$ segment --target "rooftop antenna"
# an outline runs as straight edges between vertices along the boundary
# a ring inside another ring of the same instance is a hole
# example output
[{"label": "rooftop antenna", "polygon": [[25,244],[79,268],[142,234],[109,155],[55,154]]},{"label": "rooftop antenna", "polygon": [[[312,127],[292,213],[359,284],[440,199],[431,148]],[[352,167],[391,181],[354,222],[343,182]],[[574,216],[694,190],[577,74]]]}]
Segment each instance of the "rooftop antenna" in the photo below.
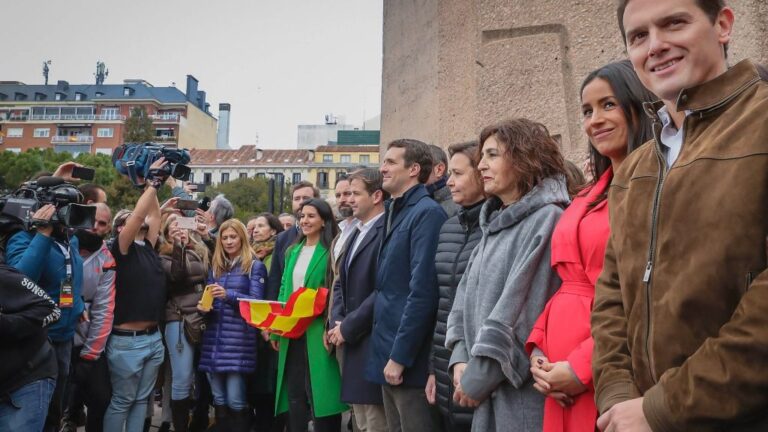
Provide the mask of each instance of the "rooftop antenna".
[{"label": "rooftop antenna", "polygon": [[43,62],[43,66],[42,73],[44,77],[45,81],[45,85],[48,85],[49,75],[50,68],[49,67],[52,63],[51,59]]},{"label": "rooftop antenna", "polygon": [[96,78],[96,85],[103,85],[105,78],[109,75],[109,71],[106,67],[105,63],[99,60],[96,65],[96,73],[94,74]]}]

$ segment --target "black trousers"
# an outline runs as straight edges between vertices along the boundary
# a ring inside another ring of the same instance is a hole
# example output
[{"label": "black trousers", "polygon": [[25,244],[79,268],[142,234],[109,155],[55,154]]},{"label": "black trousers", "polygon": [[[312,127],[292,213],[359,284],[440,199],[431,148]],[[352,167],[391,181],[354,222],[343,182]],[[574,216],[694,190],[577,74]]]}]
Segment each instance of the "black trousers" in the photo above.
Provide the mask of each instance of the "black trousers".
[{"label": "black trousers", "polygon": [[97,361],[88,361],[80,358],[80,349],[73,349],[72,361],[70,369],[70,380],[65,401],[66,407],[64,411],[73,414],[77,412],[81,404],[85,404],[87,412],[86,432],[103,432],[103,422],[104,414],[111,400],[111,384],[106,356],[103,353]]},{"label": "black trousers", "polygon": [[289,402],[288,423],[288,432],[308,432],[308,421],[313,418],[314,432],[337,432],[341,430],[341,414],[323,417],[314,417],[311,405],[311,388],[305,335],[300,338],[290,341],[286,357],[284,377]]}]

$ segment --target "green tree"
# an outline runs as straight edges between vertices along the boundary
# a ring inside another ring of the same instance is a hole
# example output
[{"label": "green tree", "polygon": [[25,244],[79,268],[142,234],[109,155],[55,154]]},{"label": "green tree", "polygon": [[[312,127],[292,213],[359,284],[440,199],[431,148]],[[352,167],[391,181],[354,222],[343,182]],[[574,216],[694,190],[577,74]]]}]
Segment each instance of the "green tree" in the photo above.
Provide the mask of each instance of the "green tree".
[{"label": "green tree", "polygon": [[155,135],[152,120],[147,114],[146,109],[142,106],[132,108],[129,118],[125,122],[125,129],[124,142],[130,142],[141,143],[151,141],[153,140]]},{"label": "green tree", "polygon": [[221,184],[216,187],[209,187],[204,194],[212,198],[219,194],[224,194],[228,200],[232,203],[235,208],[235,217],[243,221],[251,215],[257,213],[266,211],[268,207],[267,186],[266,180],[259,178],[244,178]]}]

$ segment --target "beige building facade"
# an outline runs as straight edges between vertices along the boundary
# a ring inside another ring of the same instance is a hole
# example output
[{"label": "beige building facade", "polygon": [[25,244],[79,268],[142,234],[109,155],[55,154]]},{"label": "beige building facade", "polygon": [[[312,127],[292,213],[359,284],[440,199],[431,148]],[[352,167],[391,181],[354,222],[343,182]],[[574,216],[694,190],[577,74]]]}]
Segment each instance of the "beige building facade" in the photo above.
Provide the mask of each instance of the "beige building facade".
[{"label": "beige building facade", "polygon": [[[579,160],[586,149],[587,142],[581,129],[579,89],[583,78],[599,65],[626,57],[617,23],[614,0],[386,0],[384,4],[383,67],[381,133],[382,147],[395,138],[410,137],[446,147],[452,143],[475,139],[483,126],[511,117],[525,117],[542,122],[560,139],[564,153],[572,160]],[[730,0],[736,14],[735,34],[728,53],[732,64],[747,57],[762,63],[768,62],[768,3],[764,0]]]}]

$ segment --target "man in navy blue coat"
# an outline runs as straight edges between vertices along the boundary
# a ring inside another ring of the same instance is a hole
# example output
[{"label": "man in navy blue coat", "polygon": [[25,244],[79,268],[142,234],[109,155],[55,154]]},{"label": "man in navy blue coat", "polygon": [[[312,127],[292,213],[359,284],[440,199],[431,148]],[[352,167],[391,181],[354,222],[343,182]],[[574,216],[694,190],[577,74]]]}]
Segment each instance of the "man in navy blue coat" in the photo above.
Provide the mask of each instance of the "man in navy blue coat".
[{"label": "man in navy blue coat", "polygon": [[438,301],[438,288],[435,264],[435,257],[439,231],[447,217],[444,211],[429,195],[424,185],[431,174],[432,160],[429,147],[419,140],[400,139],[389,144],[380,170],[383,176],[383,188],[393,196],[386,206],[384,239],[379,256],[376,283],[377,292],[374,310],[374,322],[371,340],[371,357],[366,370],[366,379],[381,385],[386,416],[390,429],[400,425],[403,432],[431,430],[430,410],[423,390],[427,380],[431,333],[433,329]]}]

